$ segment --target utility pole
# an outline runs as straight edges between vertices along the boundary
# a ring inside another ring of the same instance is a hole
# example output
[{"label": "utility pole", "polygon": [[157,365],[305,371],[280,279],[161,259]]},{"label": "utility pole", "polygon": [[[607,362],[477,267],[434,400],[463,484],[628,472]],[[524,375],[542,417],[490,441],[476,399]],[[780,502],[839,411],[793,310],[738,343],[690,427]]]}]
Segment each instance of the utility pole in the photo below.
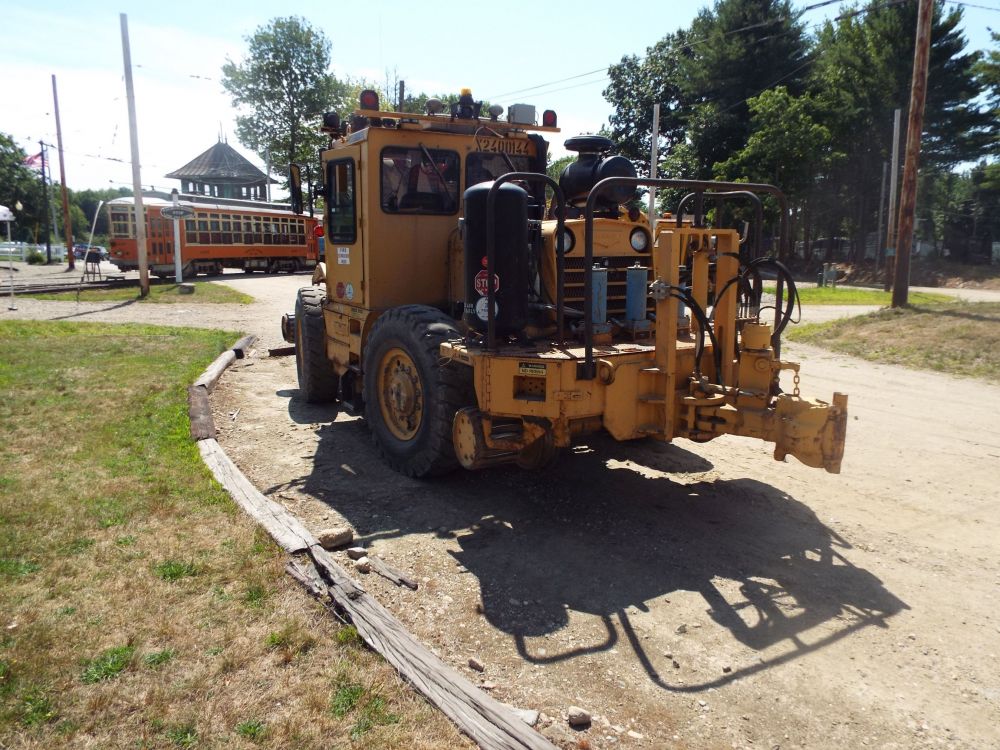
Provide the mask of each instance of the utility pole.
[{"label": "utility pole", "polygon": [[892,308],[906,306],[908,299],[910,259],[913,240],[914,219],[917,188],[917,177],[927,85],[933,9],[933,0],[920,0],[911,89],[906,148],[900,210],[894,285],[892,299]]},{"label": "utility pole", "polygon": [[[888,292],[892,286],[892,271],[894,260],[896,248],[898,178],[899,172],[899,144],[901,124],[901,109],[897,108],[894,113],[894,117],[889,204],[887,223],[886,256],[884,290]],[[892,256],[888,255],[891,250]]]},{"label": "utility pole", "polygon": [[149,280],[145,213],[143,204],[135,105],[127,21],[127,15],[121,12],[120,17],[129,124],[135,213],[135,222],[140,283],[140,297],[147,297],[149,293]]},{"label": "utility pole", "polygon": [[72,227],[70,217],[63,149],[56,82],[56,76],[52,74],[52,83],[59,163],[61,175],[61,189],[63,212],[64,233],[68,262],[67,270],[72,271],[75,267],[75,259],[73,250]]},{"label": "utility pole", "polygon": [[876,273],[880,264],[881,255],[883,248],[882,242],[883,232],[883,222],[887,175],[889,166],[888,162],[883,161],[883,166],[880,190],[880,196],[876,237],[875,258]]},{"label": "utility pole", "polygon": [[405,82],[401,79],[398,84],[398,92],[397,107],[396,112],[403,112],[403,105],[405,101]]},{"label": "utility pole", "polygon": [[[653,106],[653,113],[651,141],[650,179],[657,179],[658,173],[658,149],[660,104],[656,102]],[[656,188],[651,185],[649,191],[648,214],[648,219],[651,230],[655,236],[657,220],[655,203],[656,197]]]},{"label": "utility pole", "polygon": [[44,207],[43,223],[46,248],[46,262],[50,265],[52,261],[51,252],[51,240],[49,222],[49,196],[48,185],[46,177],[46,161],[45,146],[44,142],[40,140],[41,162],[41,169]]}]

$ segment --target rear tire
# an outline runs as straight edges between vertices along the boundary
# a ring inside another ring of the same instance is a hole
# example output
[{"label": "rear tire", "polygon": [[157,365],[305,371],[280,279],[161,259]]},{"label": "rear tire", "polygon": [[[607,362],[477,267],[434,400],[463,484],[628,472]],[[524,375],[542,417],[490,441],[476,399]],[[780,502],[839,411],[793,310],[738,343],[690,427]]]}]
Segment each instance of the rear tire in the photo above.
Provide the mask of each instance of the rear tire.
[{"label": "rear tire", "polygon": [[322,289],[314,287],[307,287],[299,290],[295,308],[295,323],[296,335],[295,349],[299,390],[304,400],[310,403],[321,403],[334,401],[338,395],[339,385],[339,378],[334,371],[326,353],[326,337],[322,306],[325,295]]},{"label": "rear tire", "polygon": [[411,477],[423,477],[447,473],[458,466],[452,439],[452,426],[455,414],[461,408],[475,403],[471,368],[455,363],[440,363],[439,347],[444,341],[461,337],[454,320],[435,308],[417,305],[408,305],[391,309],[378,318],[368,338],[364,358],[364,391],[365,415],[375,444],[386,461],[394,470]]}]

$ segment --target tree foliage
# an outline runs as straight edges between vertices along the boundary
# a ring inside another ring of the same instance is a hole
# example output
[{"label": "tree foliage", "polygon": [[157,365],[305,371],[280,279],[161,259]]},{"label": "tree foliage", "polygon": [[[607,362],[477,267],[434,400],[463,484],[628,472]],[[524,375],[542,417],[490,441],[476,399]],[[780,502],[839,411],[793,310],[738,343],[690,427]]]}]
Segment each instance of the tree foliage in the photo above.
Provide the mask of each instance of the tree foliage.
[{"label": "tree foliage", "polygon": [[[799,236],[852,236],[857,259],[876,235],[884,163],[891,158],[893,109],[908,107],[918,4],[872,1],[844,9],[810,38],[788,0],[717,0],[712,7],[702,10],[689,27],[667,35],[641,58],[628,55],[609,69],[610,84],[604,93],[614,110],[609,123],[622,152],[642,167],[647,167],[653,102],[661,102],[660,172],[668,176],[770,182],[786,190]],[[962,10],[936,2],[931,35],[930,67],[924,124],[917,223],[924,236],[942,242],[954,235],[955,221],[991,199],[990,189],[1000,186],[1000,167],[985,163],[968,179],[950,175],[955,166],[996,155],[1000,148],[996,118],[1000,111],[1000,50],[985,56],[969,51],[961,30]],[[976,220],[973,234],[980,238],[988,221]]]},{"label": "tree foliage", "polygon": [[326,142],[318,130],[323,112],[335,110],[344,114],[354,106],[352,84],[339,82],[330,71],[331,44],[322,31],[314,28],[305,19],[292,17],[274,19],[247,37],[248,47],[245,59],[238,64],[229,59],[223,67],[223,86],[242,113],[236,119],[236,131],[240,142],[265,159],[269,153],[272,162],[313,162],[317,149]]},{"label": "tree foliage", "polygon": [[[44,218],[43,194],[40,181],[39,172],[24,165],[24,161],[28,155],[9,135],[0,133],[0,205],[8,206],[15,214],[15,221],[11,226],[12,239],[23,241],[34,241],[43,234]],[[6,227],[2,227],[2,239],[6,241]],[[19,201],[23,208],[17,212],[16,205]]]},{"label": "tree foliage", "polygon": [[718,0],[712,9],[703,9],[692,23],[686,55],[681,58],[680,69],[686,101],[693,111],[689,121],[696,125],[688,133],[693,149],[700,178],[711,178],[715,164],[725,160],[744,147],[750,134],[751,120],[748,100],[780,84],[794,96],[803,92],[809,53],[809,41],[788,0]]}]

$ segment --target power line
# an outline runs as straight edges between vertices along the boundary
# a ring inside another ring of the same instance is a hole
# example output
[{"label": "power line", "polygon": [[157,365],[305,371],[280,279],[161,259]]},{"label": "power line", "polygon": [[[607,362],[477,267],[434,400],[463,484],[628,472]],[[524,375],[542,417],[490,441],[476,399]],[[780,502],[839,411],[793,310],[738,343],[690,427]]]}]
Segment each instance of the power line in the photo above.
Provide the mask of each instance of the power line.
[{"label": "power line", "polygon": [[988,6],[967,2],[964,0],[945,0],[945,4],[955,5],[991,11],[996,12],[1000,12],[1000,8]]},{"label": "power line", "polygon": [[486,100],[492,101],[504,97],[527,92],[552,85],[598,73],[602,73],[606,71],[608,67],[603,67],[598,69],[556,80],[530,87],[507,92],[493,96],[485,97]]}]

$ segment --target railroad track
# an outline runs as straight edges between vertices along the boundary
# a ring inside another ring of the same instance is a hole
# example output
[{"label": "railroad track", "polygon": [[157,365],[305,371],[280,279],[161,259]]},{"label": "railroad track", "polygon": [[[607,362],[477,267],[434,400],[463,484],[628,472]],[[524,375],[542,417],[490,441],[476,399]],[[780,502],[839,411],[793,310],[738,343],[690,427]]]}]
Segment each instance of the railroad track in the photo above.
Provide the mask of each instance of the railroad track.
[{"label": "railroad track", "polygon": [[[46,281],[14,281],[13,290],[15,295],[47,293],[68,293],[80,290],[91,289],[106,289],[139,286],[138,279],[105,279],[97,281],[67,280],[58,282]],[[11,291],[11,283],[9,278],[0,278],[0,297],[9,295]]]}]

